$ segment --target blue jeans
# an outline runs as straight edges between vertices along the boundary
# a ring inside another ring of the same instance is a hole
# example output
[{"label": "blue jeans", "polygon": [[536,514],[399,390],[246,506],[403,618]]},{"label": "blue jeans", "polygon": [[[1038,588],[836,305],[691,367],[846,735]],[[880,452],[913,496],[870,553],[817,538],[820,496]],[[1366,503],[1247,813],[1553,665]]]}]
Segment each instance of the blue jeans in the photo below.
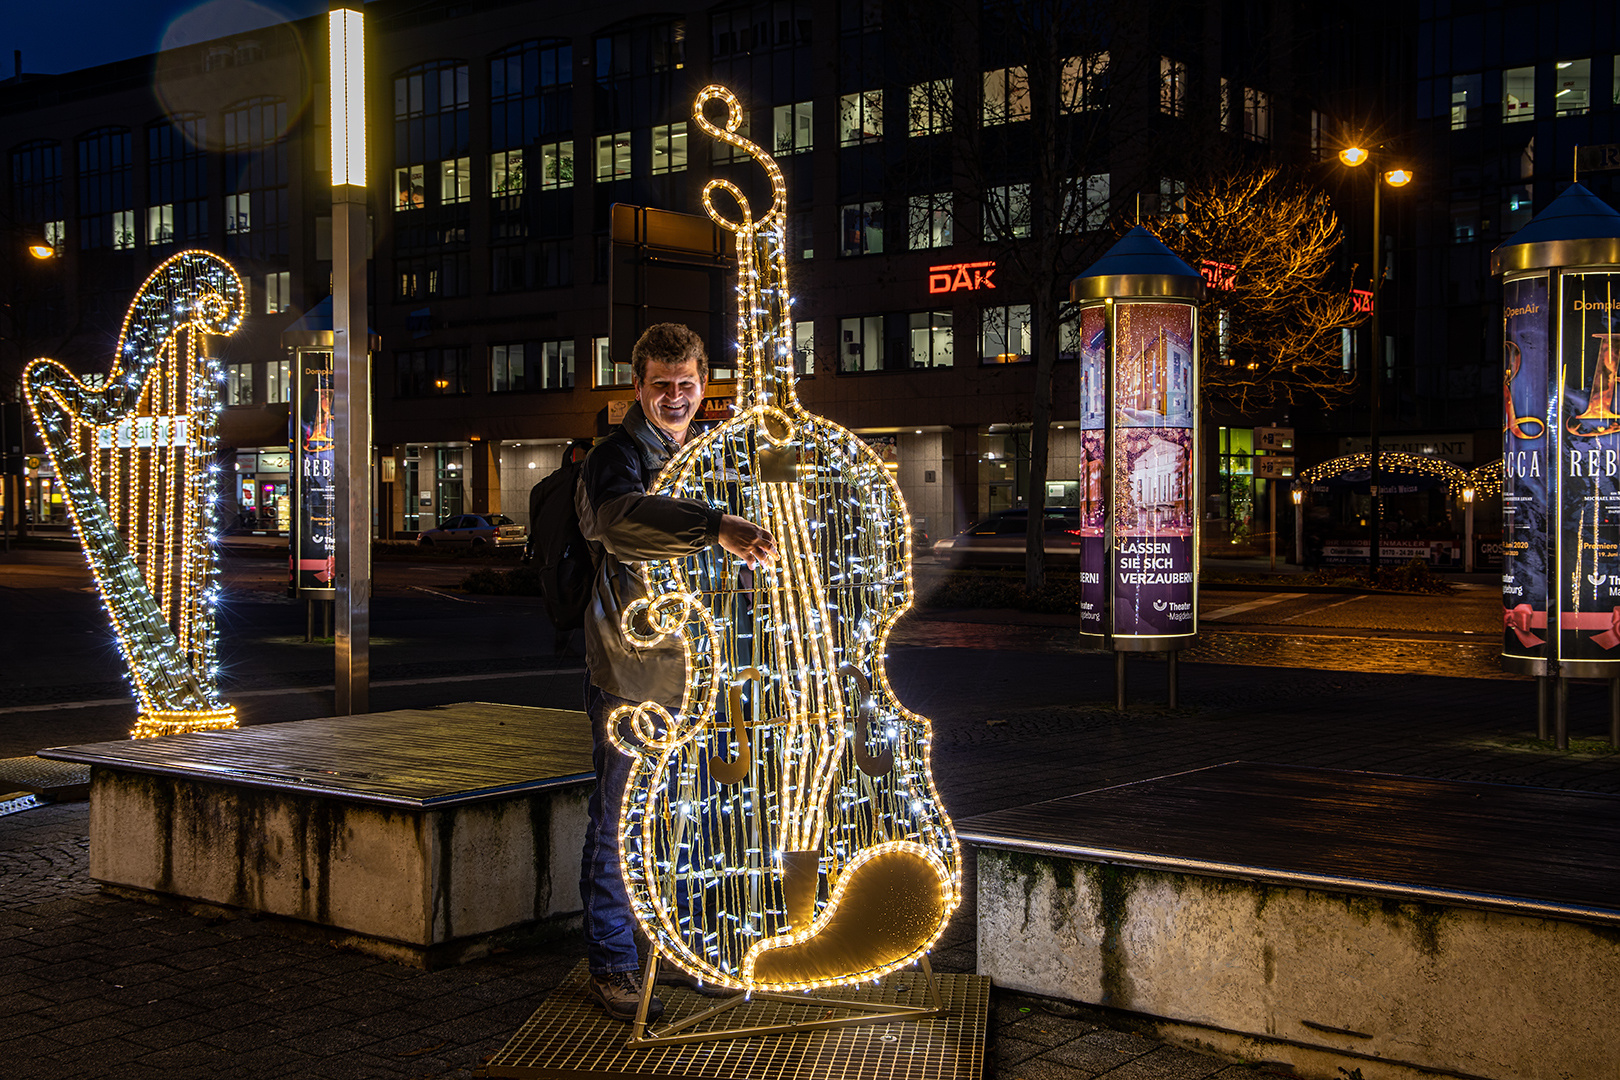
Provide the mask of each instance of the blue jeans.
[{"label": "blue jeans", "polygon": [[587,674],[585,700],[592,727],[593,761],[597,783],[588,805],[589,819],[582,856],[580,890],[583,906],[589,971],[597,976],[641,969],[635,935],[636,924],[620,868],[620,849],[617,828],[620,809],[631,768],[631,758],[619,752],[607,737],[607,717],[619,706],[633,703],[606,692],[591,683]]}]

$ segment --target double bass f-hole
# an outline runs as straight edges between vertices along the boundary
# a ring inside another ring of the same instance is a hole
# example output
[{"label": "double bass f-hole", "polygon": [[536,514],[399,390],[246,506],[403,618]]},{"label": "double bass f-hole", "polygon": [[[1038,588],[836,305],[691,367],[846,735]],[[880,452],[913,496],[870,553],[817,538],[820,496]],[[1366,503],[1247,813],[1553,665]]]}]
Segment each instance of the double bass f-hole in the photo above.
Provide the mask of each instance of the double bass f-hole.
[{"label": "double bass f-hole", "polygon": [[894,751],[888,748],[878,755],[871,754],[869,743],[874,712],[870,682],[860,669],[848,662],[840,666],[840,675],[852,679],[856,688],[857,702],[855,736],[853,749],[856,762],[861,771],[871,777],[879,777],[889,772],[894,766]]},{"label": "double bass f-hole", "polygon": [[734,784],[741,782],[748,774],[752,764],[752,753],[748,729],[748,722],[744,715],[743,687],[752,681],[753,687],[753,708],[758,709],[760,704],[760,684],[763,677],[757,668],[750,667],[737,670],[737,678],[727,690],[727,710],[737,748],[737,757],[729,762],[718,755],[712,756],[708,762],[709,775],[719,783]]}]

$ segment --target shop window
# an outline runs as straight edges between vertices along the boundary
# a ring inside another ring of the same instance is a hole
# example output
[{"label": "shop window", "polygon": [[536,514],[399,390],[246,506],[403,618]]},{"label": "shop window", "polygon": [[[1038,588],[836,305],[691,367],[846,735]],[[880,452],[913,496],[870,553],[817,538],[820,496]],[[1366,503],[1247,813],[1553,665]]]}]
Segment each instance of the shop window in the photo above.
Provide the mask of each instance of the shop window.
[{"label": "shop window", "polygon": [[840,372],[861,372],[882,370],[884,365],[884,320],[882,316],[864,316],[840,319]]},{"label": "shop window", "polygon": [[1268,92],[1245,86],[1243,90],[1243,133],[1245,138],[1258,142],[1269,142],[1271,138],[1271,125],[1272,121],[1271,106]]},{"label": "shop window", "polygon": [[794,322],[794,365],[795,373],[800,376],[810,376],[814,374],[814,325],[812,319]]},{"label": "shop window", "polygon": [[271,403],[291,402],[292,396],[291,361],[285,359],[267,363],[267,401]]},{"label": "shop window", "polygon": [[989,188],[983,209],[983,234],[986,241],[996,241],[1028,238],[1031,234],[1031,220],[1030,189],[1027,183]]},{"label": "shop window", "polygon": [[633,366],[628,362],[614,362],[611,355],[610,337],[597,337],[592,339],[592,353],[594,360],[594,383],[597,388],[628,386],[633,385]]},{"label": "shop window", "polygon": [[655,126],[652,130],[652,174],[658,175],[684,171],[687,167],[687,125],[684,120],[670,124]]},{"label": "shop window", "polygon": [[173,203],[148,207],[146,239],[147,246],[156,246],[173,242],[174,236]]},{"label": "shop window", "polygon": [[225,405],[250,405],[254,403],[253,386],[253,365],[249,363],[230,363],[224,365],[225,377]]},{"label": "shop window", "polygon": [[984,125],[990,126],[1025,120],[1031,116],[1031,104],[1027,69],[1023,67],[1008,67],[985,71],[983,77],[983,108],[982,117]]},{"label": "shop window", "polygon": [[[426,201],[425,165],[409,165],[394,169],[394,203],[396,210],[405,211],[424,208]],[[227,205],[227,230],[231,220],[228,196]]]},{"label": "shop window", "polygon": [[952,86],[952,80],[944,79],[918,83],[910,87],[908,99],[908,136],[915,137],[944,133],[950,129]]},{"label": "shop window", "polygon": [[954,365],[954,347],[953,316],[950,311],[911,312],[908,317],[910,356],[910,366],[914,368],[948,368]]},{"label": "shop window", "polygon": [[598,136],[595,145],[595,176],[597,183],[630,178],[632,159],[630,131],[610,135]]},{"label": "shop window", "polygon": [[1450,124],[1453,130],[1479,126],[1481,114],[1482,77],[1479,73],[1452,76],[1451,86]]},{"label": "shop window", "polygon": [[883,133],[882,90],[872,90],[844,95],[840,98],[840,146],[846,146],[880,140]]},{"label": "shop window", "polygon": [[468,381],[468,347],[462,346],[396,352],[396,384],[398,397],[422,397],[466,394],[470,388]]},{"label": "shop window", "polygon": [[777,155],[784,155],[808,152],[813,149],[813,102],[806,101],[774,108],[774,124],[773,137]]},{"label": "shop window", "polygon": [[265,312],[272,314],[286,310],[291,304],[290,293],[290,271],[268,272],[264,277]]},{"label": "shop window", "polygon": [[953,227],[950,191],[910,197],[907,201],[909,246],[913,251],[951,246],[953,242]]},{"label": "shop window", "polygon": [[981,312],[981,361],[984,365],[1025,362],[1032,359],[1031,308],[1028,304],[988,307]]},{"label": "shop window", "polygon": [[879,201],[846,204],[840,207],[841,235],[841,255],[854,256],[882,253],[884,249],[883,236],[884,231],[883,204]]},{"label": "shop window", "polygon": [[444,204],[464,203],[471,199],[471,181],[470,158],[462,157],[439,162],[440,194],[440,202]]},{"label": "shop window", "polygon": [[1507,187],[1504,191],[1502,213],[1501,215],[1503,236],[1509,236],[1516,232],[1530,221],[1533,215],[1533,194],[1531,185],[1525,184]]},{"label": "shop window", "polygon": [[1503,122],[1510,123],[1534,119],[1535,69],[1532,65],[1504,70],[1503,75]]},{"label": "shop window", "polygon": [[1172,117],[1179,117],[1184,114],[1187,83],[1187,68],[1184,62],[1161,56],[1160,73],[1160,111]]},{"label": "shop window", "polygon": [[1579,60],[1559,61],[1555,64],[1555,113],[1560,116],[1584,114],[1589,111],[1591,99],[1591,62],[1588,58]]},{"label": "shop window", "polygon": [[1105,51],[1089,55],[1068,57],[1064,59],[1060,77],[1060,107],[1067,113],[1103,107],[1106,103],[1107,79],[1111,55]]}]

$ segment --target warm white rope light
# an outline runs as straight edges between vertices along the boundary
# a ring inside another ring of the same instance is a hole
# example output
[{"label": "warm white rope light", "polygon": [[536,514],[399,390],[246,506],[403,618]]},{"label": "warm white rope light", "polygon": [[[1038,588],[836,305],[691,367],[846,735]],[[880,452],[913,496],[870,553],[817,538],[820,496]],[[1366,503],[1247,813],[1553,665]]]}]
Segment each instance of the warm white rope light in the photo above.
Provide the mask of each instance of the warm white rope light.
[{"label": "warm white rope light", "polygon": [[140,713],[134,737],[235,726],[235,709],[219,699],[214,611],[219,597],[214,522],[219,470],[215,459],[222,373],[201,350],[203,334],[233,334],[245,313],[246,291],[231,265],[206,251],[185,251],[159,265],[137,293],[126,316],[111,370],[105,380],[81,381],[55,360],[35,359],[24,369],[24,393],[63,487],[67,505],[126,663]]},{"label": "warm white rope light", "polygon": [[[710,217],[737,237],[741,409],[733,419],[691,441],[670,461],[653,491],[698,500],[763,524],[778,541],[775,564],[752,570],[717,547],[691,557],[646,564],[649,596],[624,612],[626,638],[648,646],[674,634],[683,648],[688,676],[681,706],[672,712],[650,701],[613,714],[614,745],[634,759],[620,820],[622,868],[637,918],[663,954],[702,979],[744,989],[797,990],[874,979],[925,954],[961,898],[958,843],[929,773],[930,723],[897,702],[882,665],[889,633],[913,601],[909,519],[902,495],[879,457],[856,435],[805,410],[796,398],[785,238],[786,182],[772,156],[737,133],[744,109],[730,90],[713,85],[700,92],[694,110],[697,127],[746,153],[765,170],[772,192],[770,210],[756,219],[745,192],[730,180],[709,181],[701,196]],[[727,108],[723,127],[704,115],[711,100]],[[718,191],[737,204],[736,217],[715,206]],[[634,739],[620,736],[620,721],[628,721]]]}]

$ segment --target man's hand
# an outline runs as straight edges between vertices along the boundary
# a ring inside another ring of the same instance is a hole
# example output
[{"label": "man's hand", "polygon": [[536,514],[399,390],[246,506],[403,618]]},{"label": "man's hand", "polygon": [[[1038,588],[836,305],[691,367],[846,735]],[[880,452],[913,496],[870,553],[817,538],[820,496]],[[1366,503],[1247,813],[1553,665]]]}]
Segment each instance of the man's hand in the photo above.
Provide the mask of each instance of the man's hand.
[{"label": "man's hand", "polygon": [[751,568],[773,562],[776,550],[775,540],[767,530],[739,516],[725,513],[722,518],[717,539],[722,548],[741,559]]}]

